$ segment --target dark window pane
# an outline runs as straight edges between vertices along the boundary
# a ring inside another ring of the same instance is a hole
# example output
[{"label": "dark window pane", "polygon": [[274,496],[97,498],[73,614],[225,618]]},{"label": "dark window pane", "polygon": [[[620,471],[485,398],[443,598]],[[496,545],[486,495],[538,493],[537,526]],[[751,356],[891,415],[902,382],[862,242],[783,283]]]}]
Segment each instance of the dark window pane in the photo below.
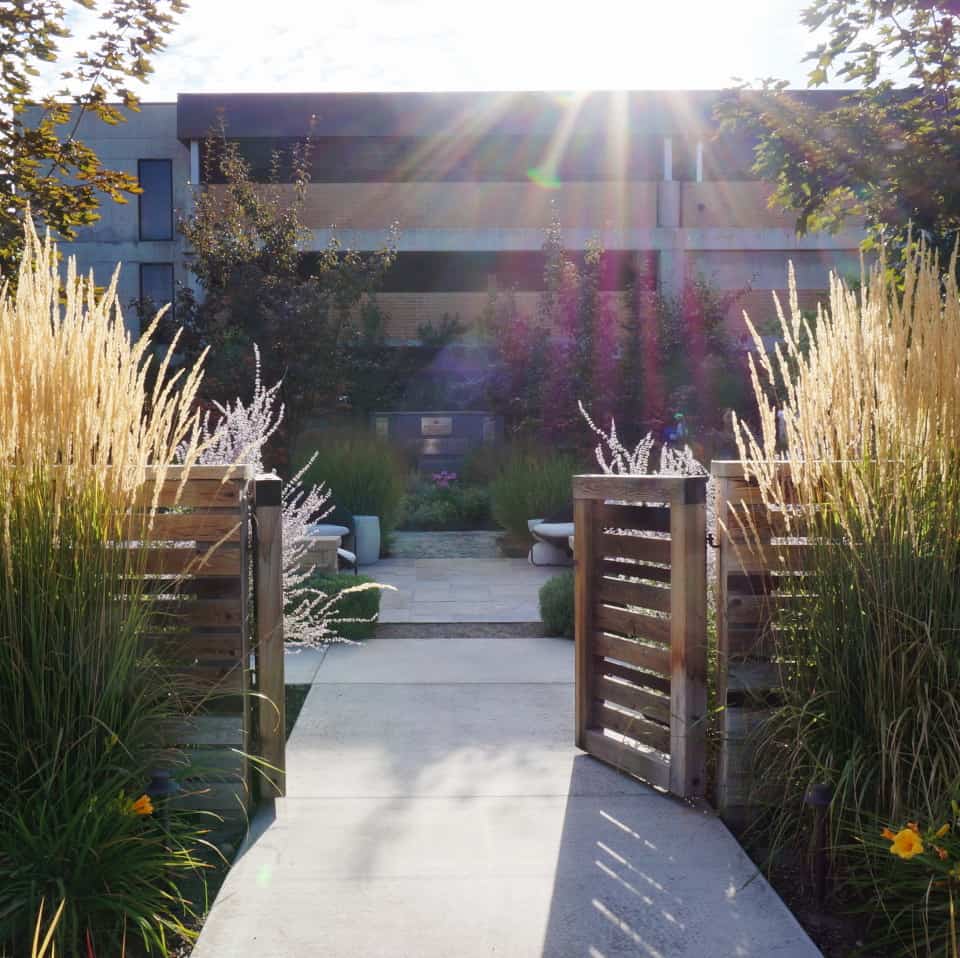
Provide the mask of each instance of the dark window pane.
[{"label": "dark window pane", "polygon": [[172,162],[168,160],[139,160],[138,165],[138,179],[142,192],[139,196],[140,240],[172,240],[173,233]]},{"label": "dark window pane", "polygon": [[[538,251],[468,252],[431,252],[399,252],[395,263],[385,275],[381,289],[384,293],[405,292],[427,293],[444,292],[485,292],[493,280],[503,290],[511,288],[534,292],[543,290],[544,255]],[[610,292],[625,289],[634,279],[634,261],[637,256],[649,257],[649,253],[638,254],[634,251],[608,250],[603,253],[600,272],[601,289]],[[568,256],[578,269],[584,268],[583,252],[569,251]],[[318,254],[306,254],[303,261],[307,269],[315,266]]]},{"label": "dark window pane", "polygon": [[173,303],[174,293],[173,263],[141,263],[140,268],[140,294],[141,306],[151,315],[165,305]]}]

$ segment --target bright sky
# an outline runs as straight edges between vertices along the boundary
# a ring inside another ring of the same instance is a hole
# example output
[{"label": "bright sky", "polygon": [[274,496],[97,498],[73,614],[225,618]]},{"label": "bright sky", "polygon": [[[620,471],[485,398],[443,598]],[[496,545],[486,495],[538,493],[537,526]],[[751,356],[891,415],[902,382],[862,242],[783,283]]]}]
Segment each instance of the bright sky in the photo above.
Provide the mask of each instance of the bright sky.
[{"label": "bright sky", "polygon": [[[727,87],[735,76],[751,80],[774,76],[804,87],[807,67],[800,61],[814,43],[798,19],[808,0],[344,0],[192,0],[166,51],[155,60],[155,75],[140,95],[146,100],[173,100],[177,92],[386,90],[643,89],[700,89]],[[82,13],[73,19],[78,38],[92,18]]]}]

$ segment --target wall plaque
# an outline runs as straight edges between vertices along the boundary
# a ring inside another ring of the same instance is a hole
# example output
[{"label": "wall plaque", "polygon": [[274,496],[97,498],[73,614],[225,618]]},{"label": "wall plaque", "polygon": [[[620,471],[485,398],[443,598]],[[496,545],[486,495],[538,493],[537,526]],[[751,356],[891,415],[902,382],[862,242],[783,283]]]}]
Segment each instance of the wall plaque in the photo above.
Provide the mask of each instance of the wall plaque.
[{"label": "wall plaque", "polygon": [[448,436],[452,435],[453,429],[452,417],[447,416],[445,417],[421,417],[421,436]]}]

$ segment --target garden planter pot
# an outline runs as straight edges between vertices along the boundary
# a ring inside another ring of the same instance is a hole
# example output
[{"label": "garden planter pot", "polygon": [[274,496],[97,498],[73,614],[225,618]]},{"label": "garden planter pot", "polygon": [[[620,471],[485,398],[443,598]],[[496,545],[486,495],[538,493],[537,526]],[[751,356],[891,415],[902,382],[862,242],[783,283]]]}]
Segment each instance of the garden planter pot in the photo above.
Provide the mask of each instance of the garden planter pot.
[{"label": "garden planter pot", "polygon": [[381,535],[379,517],[371,515],[354,515],[354,524],[357,561],[358,565],[370,565],[377,562],[380,554]]}]

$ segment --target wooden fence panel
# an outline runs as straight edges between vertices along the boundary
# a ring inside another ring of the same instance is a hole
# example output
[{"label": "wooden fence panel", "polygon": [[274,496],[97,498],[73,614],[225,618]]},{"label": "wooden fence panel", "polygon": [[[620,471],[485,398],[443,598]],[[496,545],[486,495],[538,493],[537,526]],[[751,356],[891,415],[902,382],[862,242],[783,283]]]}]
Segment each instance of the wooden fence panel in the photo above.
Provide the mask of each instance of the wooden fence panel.
[{"label": "wooden fence panel", "polygon": [[[150,630],[143,640],[174,667],[178,689],[193,706],[193,716],[162,730],[163,743],[178,766],[172,770],[182,792],[178,801],[186,807],[213,811],[228,819],[245,819],[253,794],[253,764],[281,770],[267,773],[271,794],[282,794],[284,765],[282,583],[278,571],[282,553],[278,476],[255,479],[250,468],[203,466],[168,470],[159,488],[149,475],[139,500],[143,508],[155,507],[150,541],[138,543],[151,602]],[[269,708],[280,718],[263,734],[267,700],[253,691],[270,696]],[[253,597],[258,610],[256,647],[251,643]],[[253,652],[257,668],[250,669]]]},{"label": "wooden fence panel", "polygon": [[[719,812],[730,825],[740,831],[753,821],[756,789],[753,736],[769,713],[779,687],[779,668],[775,659],[774,612],[796,601],[796,576],[802,573],[808,548],[802,538],[802,527],[793,520],[788,528],[785,514],[765,508],[756,484],[746,479],[742,462],[715,461],[710,468],[716,484],[718,537],[717,586],[717,692],[721,710],[721,735],[717,777],[717,804]],[[782,482],[790,483],[785,473]]]},{"label": "wooden fence panel", "polygon": [[665,476],[577,476],[573,482],[575,534],[576,744],[596,757],[682,797],[701,797],[705,789],[706,638],[705,479]]}]

